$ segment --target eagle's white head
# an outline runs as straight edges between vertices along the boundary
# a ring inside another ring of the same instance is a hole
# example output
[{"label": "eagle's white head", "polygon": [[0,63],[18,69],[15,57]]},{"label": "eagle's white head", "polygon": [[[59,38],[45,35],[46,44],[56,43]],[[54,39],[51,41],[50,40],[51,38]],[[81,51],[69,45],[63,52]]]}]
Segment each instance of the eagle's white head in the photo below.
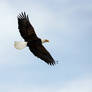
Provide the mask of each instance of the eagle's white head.
[{"label": "eagle's white head", "polygon": [[50,40],[44,39],[40,41],[42,41],[42,43],[50,42],[48,41]]}]

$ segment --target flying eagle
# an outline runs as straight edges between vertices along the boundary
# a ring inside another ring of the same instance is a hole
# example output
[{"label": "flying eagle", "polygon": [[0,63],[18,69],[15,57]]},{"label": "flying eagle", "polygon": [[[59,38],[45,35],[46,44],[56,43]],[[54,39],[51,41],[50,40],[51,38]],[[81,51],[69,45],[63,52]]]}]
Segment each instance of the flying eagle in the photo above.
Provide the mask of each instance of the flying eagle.
[{"label": "flying eagle", "polygon": [[43,40],[38,37],[35,32],[33,27],[30,22],[29,19],[28,14],[27,16],[25,12],[21,12],[23,13],[19,14],[17,18],[18,18],[18,28],[21,36],[23,37],[24,41],[25,42],[19,42],[15,41],[14,46],[16,49],[20,49],[20,50],[26,47],[26,46],[29,47],[30,51],[36,56],[44,61],[48,64],[53,65],[55,64],[55,61],[50,54],[45,48],[42,44],[46,42],[49,42],[49,40],[45,39]]}]

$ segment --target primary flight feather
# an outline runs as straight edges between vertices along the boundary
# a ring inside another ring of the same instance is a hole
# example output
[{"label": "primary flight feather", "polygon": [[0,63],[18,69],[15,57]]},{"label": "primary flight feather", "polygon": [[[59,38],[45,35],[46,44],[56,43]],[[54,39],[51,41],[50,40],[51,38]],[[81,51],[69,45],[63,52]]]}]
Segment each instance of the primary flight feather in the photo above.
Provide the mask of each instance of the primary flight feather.
[{"label": "primary flight feather", "polygon": [[37,36],[35,32],[33,27],[30,22],[29,19],[28,14],[27,16],[25,12],[22,12],[22,13],[18,15],[18,28],[21,35],[25,41],[26,42],[15,42],[14,46],[15,44],[15,48],[20,49],[22,49],[26,47],[27,46],[28,46],[31,52],[36,56],[44,61],[48,64],[53,65],[55,64],[55,62],[51,55],[50,54],[42,44],[42,43],[49,42],[47,39],[42,40],[38,37]]}]

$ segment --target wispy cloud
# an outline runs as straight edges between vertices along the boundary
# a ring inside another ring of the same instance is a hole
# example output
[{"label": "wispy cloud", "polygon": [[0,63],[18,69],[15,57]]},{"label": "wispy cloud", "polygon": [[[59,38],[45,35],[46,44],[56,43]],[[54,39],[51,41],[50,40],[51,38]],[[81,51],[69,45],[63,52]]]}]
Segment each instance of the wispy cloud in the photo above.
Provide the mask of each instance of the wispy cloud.
[{"label": "wispy cloud", "polygon": [[10,92],[31,92],[29,91],[36,92],[92,92],[92,85],[91,87],[92,83],[92,78],[83,78],[85,79],[80,79],[69,81],[64,83],[64,85],[60,86],[56,85],[58,86],[53,87],[53,85],[51,86],[46,85],[48,86],[41,86],[37,85],[39,86],[35,85],[36,86],[32,85],[17,85],[19,84],[13,85],[6,85],[2,86],[1,84],[0,89],[3,89],[0,91],[5,92],[6,92],[6,90]]},{"label": "wispy cloud", "polygon": [[92,83],[92,78],[88,78],[90,79],[85,79],[77,80],[73,80],[67,83],[65,83],[64,87],[59,90],[58,92],[92,92],[92,85],[91,87]]}]

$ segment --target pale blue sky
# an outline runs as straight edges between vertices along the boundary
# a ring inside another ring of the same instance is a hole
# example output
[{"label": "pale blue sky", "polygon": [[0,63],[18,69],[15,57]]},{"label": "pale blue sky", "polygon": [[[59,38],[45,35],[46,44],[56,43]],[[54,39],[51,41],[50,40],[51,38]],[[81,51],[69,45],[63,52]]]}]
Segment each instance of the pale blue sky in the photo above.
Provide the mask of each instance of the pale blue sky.
[{"label": "pale blue sky", "polygon": [[[1,0],[0,3],[0,12],[1,10],[0,19],[0,43],[1,41],[0,48],[0,80],[0,91],[3,92],[92,92],[92,86],[91,88],[92,82],[92,1],[90,0],[44,0],[46,1],[40,0],[15,0],[17,1],[9,0]],[[23,50],[19,51],[17,50],[13,47],[14,41],[23,41],[18,31],[17,20],[17,16],[21,11],[24,11],[29,14],[29,18],[34,27],[37,34],[40,38],[46,38],[50,40],[50,43],[44,44],[44,45],[49,51],[56,61],[58,60],[60,62],[55,66],[53,67],[49,66],[41,60],[37,58],[30,52],[28,48],[26,48]]]}]

